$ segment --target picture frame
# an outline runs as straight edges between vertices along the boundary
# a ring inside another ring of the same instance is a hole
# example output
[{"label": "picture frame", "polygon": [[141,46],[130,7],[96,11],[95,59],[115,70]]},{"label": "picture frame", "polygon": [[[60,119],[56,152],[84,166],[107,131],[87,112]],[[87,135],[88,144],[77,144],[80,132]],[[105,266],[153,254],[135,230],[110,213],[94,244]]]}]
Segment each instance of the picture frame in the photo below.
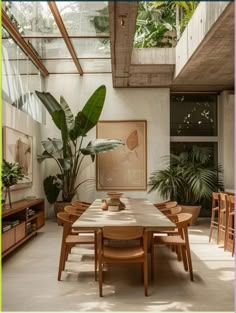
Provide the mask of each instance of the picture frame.
[{"label": "picture frame", "polygon": [[96,189],[99,190],[109,191],[136,190],[147,190],[147,120],[107,120],[105,121],[98,121],[96,129],[96,138],[106,139],[110,138],[115,139],[120,139],[125,143],[124,147],[106,153],[98,154],[96,158]]},{"label": "picture frame", "polygon": [[22,169],[22,171],[25,175],[22,181],[20,181],[15,185],[10,188],[13,190],[30,187],[33,183],[33,137],[29,135],[23,133],[15,129],[5,126],[3,128],[3,159],[9,162],[13,163],[17,162]]}]

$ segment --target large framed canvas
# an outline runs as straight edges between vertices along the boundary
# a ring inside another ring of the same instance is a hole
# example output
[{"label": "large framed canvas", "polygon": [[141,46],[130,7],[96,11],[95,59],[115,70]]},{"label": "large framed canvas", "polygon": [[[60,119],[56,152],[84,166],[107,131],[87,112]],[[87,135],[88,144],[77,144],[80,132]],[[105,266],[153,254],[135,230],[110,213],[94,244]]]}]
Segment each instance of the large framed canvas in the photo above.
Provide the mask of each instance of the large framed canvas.
[{"label": "large framed canvas", "polygon": [[96,164],[96,182],[97,190],[146,190],[147,188],[147,134],[147,122],[144,120],[114,120],[112,121],[99,121],[97,125],[97,138],[105,139],[109,138],[122,140],[125,144],[124,147],[106,153],[98,154]]},{"label": "large framed canvas", "polygon": [[33,181],[33,161],[32,150],[33,140],[32,136],[27,135],[14,129],[7,127],[3,127],[3,157],[6,161],[11,162],[18,162],[20,167],[22,168],[22,172],[27,176],[16,185],[11,187],[12,190],[31,186]]}]

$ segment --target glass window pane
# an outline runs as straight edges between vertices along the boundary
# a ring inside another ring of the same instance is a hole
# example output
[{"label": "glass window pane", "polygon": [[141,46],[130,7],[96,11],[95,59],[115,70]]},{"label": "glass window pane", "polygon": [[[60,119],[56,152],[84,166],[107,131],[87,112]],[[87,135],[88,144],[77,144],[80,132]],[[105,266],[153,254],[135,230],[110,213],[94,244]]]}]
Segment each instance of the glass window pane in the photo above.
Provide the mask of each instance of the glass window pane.
[{"label": "glass window pane", "polygon": [[170,132],[171,136],[217,136],[217,95],[210,95],[200,94],[202,95],[192,94],[186,95],[172,95],[170,99]]},{"label": "glass window pane", "polygon": [[26,41],[30,43],[36,51],[39,56],[44,59],[57,58],[71,58],[71,56],[67,48],[63,38],[34,38],[30,39],[26,39]]},{"label": "glass window pane", "polygon": [[55,60],[45,60],[43,62],[46,68],[48,69],[49,73],[78,73],[78,71],[75,65],[73,60],[59,60],[61,61]]},{"label": "glass window pane", "polygon": [[109,59],[80,59],[79,61],[84,72],[97,72],[95,73],[102,72],[111,72],[111,60]]},{"label": "glass window pane", "polygon": [[108,3],[102,1],[94,2],[80,1],[76,2],[56,2],[58,8],[61,15],[66,28],[70,36],[90,36],[105,35],[109,35],[109,26]]},{"label": "glass window pane", "polygon": [[76,52],[78,58],[83,58],[110,57],[110,41],[111,40],[107,39],[83,38],[84,39],[79,38],[81,39],[71,39],[73,45]]},{"label": "glass window pane", "polygon": [[17,28],[21,35],[29,36],[38,35],[36,36],[51,35],[60,35],[60,32],[49,8],[47,2],[28,2],[20,1],[18,2],[15,1],[11,2],[5,2],[5,10],[8,15],[13,23]]},{"label": "glass window pane", "polygon": [[13,40],[14,39],[8,38],[10,39],[2,39],[2,58],[5,60],[11,60],[22,59],[26,59],[28,58],[25,54],[16,44]]}]

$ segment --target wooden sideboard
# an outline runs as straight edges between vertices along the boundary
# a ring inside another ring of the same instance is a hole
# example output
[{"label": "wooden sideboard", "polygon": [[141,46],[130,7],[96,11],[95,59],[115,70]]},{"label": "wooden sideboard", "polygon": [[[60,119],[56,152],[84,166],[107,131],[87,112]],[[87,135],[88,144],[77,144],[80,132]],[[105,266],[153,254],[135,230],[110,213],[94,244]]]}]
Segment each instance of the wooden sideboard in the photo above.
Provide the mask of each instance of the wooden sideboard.
[{"label": "wooden sideboard", "polygon": [[19,246],[36,234],[37,234],[37,230],[43,226],[45,222],[45,214],[44,199],[26,199],[18,201],[12,203],[12,207],[6,206],[2,209],[2,258],[7,255]]}]

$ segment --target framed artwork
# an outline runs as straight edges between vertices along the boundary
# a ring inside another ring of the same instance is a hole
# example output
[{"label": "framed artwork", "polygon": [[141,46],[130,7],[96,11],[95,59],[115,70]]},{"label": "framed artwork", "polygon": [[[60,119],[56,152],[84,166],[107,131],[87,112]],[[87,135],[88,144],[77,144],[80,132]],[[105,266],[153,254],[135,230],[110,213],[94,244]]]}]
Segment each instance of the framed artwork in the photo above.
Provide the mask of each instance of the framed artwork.
[{"label": "framed artwork", "polygon": [[12,190],[31,186],[33,181],[33,155],[32,157],[33,140],[32,136],[27,135],[14,129],[7,127],[3,127],[3,157],[6,161],[11,162],[17,162],[22,169],[22,171],[26,176],[28,178],[25,178],[16,185],[11,187]]},{"label": "framed artwork", "polygon": [[97,125],[97,138],[105,139],[109,138],[122,140],[125,144],[124,147],[108,152],[97,155],[96,162],[96,184],[97,190],[147,190],[147,122],[144,120],[114,120],[112,121],[99,121]]}]

